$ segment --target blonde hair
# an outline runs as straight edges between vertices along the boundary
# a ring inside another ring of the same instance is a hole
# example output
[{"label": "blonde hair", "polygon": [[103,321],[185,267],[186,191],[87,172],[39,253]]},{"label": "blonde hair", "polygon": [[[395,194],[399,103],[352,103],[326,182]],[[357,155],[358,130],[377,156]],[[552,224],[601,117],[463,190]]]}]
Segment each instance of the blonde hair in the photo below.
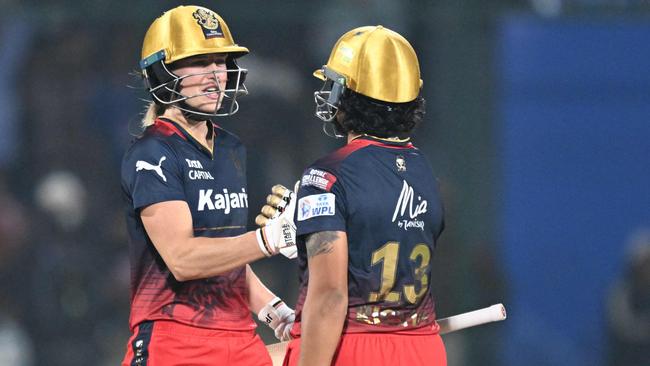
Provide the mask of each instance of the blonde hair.
[{"label": "blonde hair", "polygon": [[155,121],[159,116],[163,114],[167,107],[159,105],[152,101],[146,108],[142,119],[141,124],[142,128],[144,129],[151,125],[153,125]]}]

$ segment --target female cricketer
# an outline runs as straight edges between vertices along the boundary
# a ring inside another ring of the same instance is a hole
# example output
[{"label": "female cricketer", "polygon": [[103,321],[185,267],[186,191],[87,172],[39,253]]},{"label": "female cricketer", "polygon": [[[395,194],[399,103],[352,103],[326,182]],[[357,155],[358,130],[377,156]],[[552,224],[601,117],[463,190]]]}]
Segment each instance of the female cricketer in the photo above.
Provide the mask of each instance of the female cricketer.
[{"label": "female cricketer", "polygon": [[305,170],[297,195],[296,219],[301,287],[296,309],[296,318],[291,333],[295,339],[289,344],[283,364],[306,366],[333,365],[377,365],[446,366],[446,353],[435,318],[434,303],[430,292],[432,256],[436,241],[443,229],[443,208],[437,182],[425,157],[409,140],[409,135],[424,116],[424,99],[419,95],[422,84],[417,56],[409,42],[399,34],[381,26],[367,26],[354,29],[344,34],[335,45],[326,65],[313,74],[325,82],[323,88],[315,94],[317,116],[333,127],[336,134],[347,139],[347,145],[317,161]]},{"label": "female cricketer", "polygon": [[[247,233],[248,198],[246,188],[245,148],[237,137],[214,123],[213,118],[235,114],[239,108],[237,97],[247,94],[244,82],[247,71],[237,66],[236,59],[248,53],[248,49],[235,43],[227,25],[217,13],[203,7],[181,6],[166,12],[151,24],[144,39],[140,65],[147,89],[153,99],[143,120],[144,132],[130,147],[123,158],[121,174],[123,191],[127,204],[127,223],[130,239],[131,279],[131,302],[130,325],[132,333],[122,365],[272,365],[269,356],[255,329],[251,311],[273,328],[278,339],[287,339],[294,312],[263,285],[247,264],[258,259],[295,249],[294,201],[287,205],[283,213],[268,221],[263,228]],[[291,191],[276,190],[275,201],[291,202]]]}]

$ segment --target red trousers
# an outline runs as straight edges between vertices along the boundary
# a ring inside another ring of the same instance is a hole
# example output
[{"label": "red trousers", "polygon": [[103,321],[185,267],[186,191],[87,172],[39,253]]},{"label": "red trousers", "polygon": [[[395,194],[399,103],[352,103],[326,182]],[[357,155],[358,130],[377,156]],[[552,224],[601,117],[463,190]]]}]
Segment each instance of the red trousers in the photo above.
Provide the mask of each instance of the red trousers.
[{"label": "red trousers", "polygon": [[[333,366],[347,366],[368,365],[379,366],[383,365],[390,366],[447,366],[446,353],[441,337],[437,334],[415,335],[372,333],[352,333],[343,334],[332,363]],[[300,337],[291,341],[288,346],[284,361],[283,366],[294,366],[298,364],[300,349]]]},{"label": "red trousers", "polygon": [[181,365],[204,366],[226,365],[257,366],[272,366],[272,362],[263,342],[254,331],[229,331],[208,329],[193,327],[170,321],[156,321],[141,323],[130,338],[128,343],[125,357],[121,366],[172,366]]}]

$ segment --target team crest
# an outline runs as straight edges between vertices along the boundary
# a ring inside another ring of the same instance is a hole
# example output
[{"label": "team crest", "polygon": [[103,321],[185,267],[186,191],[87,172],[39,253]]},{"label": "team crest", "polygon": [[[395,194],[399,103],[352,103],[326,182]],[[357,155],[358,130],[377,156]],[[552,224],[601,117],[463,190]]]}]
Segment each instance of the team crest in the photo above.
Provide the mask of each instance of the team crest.
[{"label": "team crest", "polygon": [[405,172],[406,170],[406,162],[403,156],[399,155],[396,158],[396,163],[397,171],[400,172]]},{"label": "team crest", "polygon": [[214,38],[219,37],[223,38],[224,35],[221,29],[220,24],[217,17],[215,13],[206,9],[198,9],[192,14],[196,21],[200,25],[206,39]]}]

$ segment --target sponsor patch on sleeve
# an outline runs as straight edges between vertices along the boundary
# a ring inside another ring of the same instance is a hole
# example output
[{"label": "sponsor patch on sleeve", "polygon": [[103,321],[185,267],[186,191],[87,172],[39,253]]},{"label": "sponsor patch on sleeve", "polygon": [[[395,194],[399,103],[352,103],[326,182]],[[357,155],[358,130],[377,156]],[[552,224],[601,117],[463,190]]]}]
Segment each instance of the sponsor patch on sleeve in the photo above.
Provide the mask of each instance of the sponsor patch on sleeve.
[{"label": "sponsor patch on sleeve", "polygon": [[301,198],[298,202],[298,210],[297,221],[303,221],[314,217],[323,216],[331,216],[335,215],[335,195],[332,193],[325,193],[323,194],[312,195]]},{"label": "sponsor patch on sleeve", "polygon": [[317,169],[310,169],[310,171],[302,177],[301,186],[304,187],[308,186],[312,186],[319,189],[324,190],[329,192],[337,179],[334,175],[325,171]]}]

